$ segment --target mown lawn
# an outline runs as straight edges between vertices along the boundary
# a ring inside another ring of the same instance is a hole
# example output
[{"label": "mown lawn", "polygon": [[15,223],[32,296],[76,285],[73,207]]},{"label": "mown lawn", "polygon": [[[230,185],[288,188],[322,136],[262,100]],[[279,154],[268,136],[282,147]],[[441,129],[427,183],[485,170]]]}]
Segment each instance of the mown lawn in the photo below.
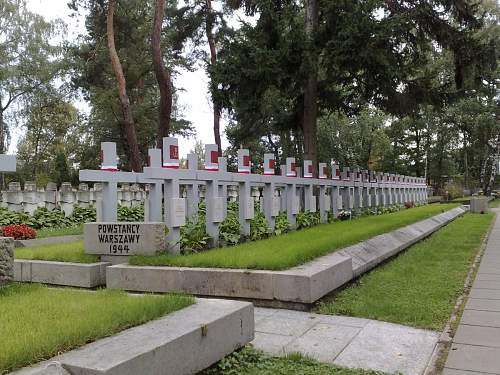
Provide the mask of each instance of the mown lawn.
[{"label": "mown lawn", "polygon": [[272,357],[252,348],[250,345],[241,350],[233,353],[226,357],[215,365],[201,373],[203,375],[287,375],[295,374],[306,375],[380,375],[385,374],[381,372],[342,368],[332,365],[319,362],[299,354],[290,354],[284,357]]},{"label": "mown lawn", "polygon": [[81,226],[76,226],[61,228],[46,228],[37,230],[37,237],[35,238],[41,238],[61,236],[74,235],[83,235],[83,225],[79,225]]},{"label": "mown lawn", "polygon": [[287,269],[307,262],[338,249],[345,247],[383,233],[388,232],[433,216],[457,206],[457,204],[448,204],[444,205],[429,205],[378,216],[363,217],[353,221],[340,221],[330,224],[324,224],[311,228],[293,232],[280,236],[253,242],[248,242],[232,247],[218,248],[194,254],[175,256],[166,254],[153,257],[137,256],[131,257],[129,263],[135,265],[232,268],[278,270]]},{"label": "mown lawn", "polygon": [[415,245],[393,260],[363,276],[355,283],[332,297],[328,297],[319,303],[316,310],[320,313],[346,315],[374,319],[423,328],[442,330],[452,313],[456,300],[464,292],[464,282],[472,262],[491,224],[494,214],[466,214],[437,232],[427,239]]},{"label": "mown lawn", "polygon": [[500,208],[500,198],[495,198],[497,199],[492,200],[489,202],[489,206],[492,208]]},{"label": "mown lawn", "polygon": [[100,338],[114,334],[129,327],[138,325],[188,306],[195,302],[193,297],[182,295],[163,295],[159,296],[145,295],[140,297],[128,295],[124,292],[113,290],[102,290],[91,292],[73,289],[51,288],[37,284],[14,284],[0,289],[0,374],[47,359],[57,354],[85,344]]},{"label": "mown lawn", "polygon": [[15,258],[18,259],[38,260],[51,261],[71,262],[80,263],[92,263],[99,262],[99,256],[84,253],[83,241],[76,241],[72,242],[57,244],[52,244],[39,246],[19,248],[15,248]]}]

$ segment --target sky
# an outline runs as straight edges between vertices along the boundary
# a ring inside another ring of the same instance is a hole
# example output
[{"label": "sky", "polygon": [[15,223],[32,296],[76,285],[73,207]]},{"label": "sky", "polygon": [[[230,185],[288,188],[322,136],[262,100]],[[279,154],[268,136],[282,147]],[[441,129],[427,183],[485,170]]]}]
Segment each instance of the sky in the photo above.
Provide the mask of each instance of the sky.
[{"label": "sky", "polygon": [[[184,157],[193,149],[196,138],[206,144],[210,143],[214,143],[212,106],[208,92],[208,78],[203,69],[199,69],[193,72],[183,71],[175,78],[174,84],[177,89],[183,89],[179,91],[179,103],[184,109],[184,119],[191,121],[196,131],[196,137],[184,138],[179,138],[179,154]],[[70,11],[67,5],[68,0],[27,0],[28,7],[30,11],[38,13],[48,20],[61,19],[67,24],[68,29],[66,34],[68,39],[73,40],[80,34],[85,34],[85,29],[84,24],[85,20],[83,16],[80,18],[73,18],[69,17]],[[9,153],[14,153],[17,148],[17,142],[23,131],[20,127],[13,132]],[[228,143],[223,130],[227,122],[221,119],[222,141],[222,148],[228,147]],[[88,110],[88,106],[83,102],[74,104],[79,108],[83,110]]]}]

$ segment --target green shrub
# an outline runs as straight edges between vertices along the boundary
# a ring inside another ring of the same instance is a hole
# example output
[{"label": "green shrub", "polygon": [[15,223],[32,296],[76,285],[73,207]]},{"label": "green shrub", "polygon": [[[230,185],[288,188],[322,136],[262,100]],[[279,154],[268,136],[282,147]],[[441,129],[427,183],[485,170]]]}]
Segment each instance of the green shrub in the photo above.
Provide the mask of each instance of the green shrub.
[{"label": "green shrub", "polygon": [[86,208],[78,206],[75,206],[72,214],[70,218],[73,223],[78,224],[86,223],[91,222],[95,222],[96,220],[96,212],[95,208],[91,207]]},{"label": "green shrub", "polygon": [[320,223],[320,219],[319,212],[301,211],[296,215],[296,219],[297,229],[298,230],[315,226],[319,224]]},{"label": "green shrub", "polygon": [[250,240],[254,241],[263,239],[269,237],[272,233],[272,229],[268,225],[267,221],[263,212],[261,211],[259,203],[255,203],[254,212],[254,217],[250,223]]},{"label": "green shrub", "polygon": [[290,231],[290,224],[287,217],[287,213],[285,211],[281,211],[275,218],[275,223],[274,234],[277,236],[286,233]]},{"label": "green shrub", "polygon": [[186,224],[180,228],[180,241],[181,253],[186,254],[193,253],[205,250],[208,248],[208,243],[210,239],[206,231],[205,220],[205,216],[204,211],[202,213],[200,212],[187,220]]},{"label": "green shrub", "polygon": [[238,211],[239,207],[237,202],[230,202],[227,206],[227,215],[225,219],[221,223],[219,227],[219,238],[222,246],[230,246],[238,244],[240,240],[240,227],[238,215]]},{"label": "green shrub", "polygon": [[139,205],[130,208],[125,206],[118,206],[117,215],[118,213],[118,221],[124,222],[128,222],[143,221],[144,219],[144,207],[143,205]]}]

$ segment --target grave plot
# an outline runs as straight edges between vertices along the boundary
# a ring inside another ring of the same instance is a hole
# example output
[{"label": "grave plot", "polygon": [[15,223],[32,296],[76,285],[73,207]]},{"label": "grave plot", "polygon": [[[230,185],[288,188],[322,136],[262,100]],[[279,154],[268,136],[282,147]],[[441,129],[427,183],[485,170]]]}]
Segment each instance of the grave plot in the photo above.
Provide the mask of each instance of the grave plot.
[{"label": "grave plot", "polygon": [[[329,230],[328,225],[292,233],[282,237],[246,244],[233,248],[214,249],[204,253],[187,256],[148,258],[133,258],[133,262],[159,264],[163,261],[181,266],[154,266],[116,265],[107,268],[107,287],[136,291],[152,291],[156,292],[183,291],[199,295],[250,299],[261,305],[283,305],[292,308],[303,308],[305,304],[310,304],[385,260],[424,238],[464,213],[465,209],[457,207],[440,214],[441,210],[430,206],[387,215],[390,223],[393,219],[398,222],[391,229],[400,228],[387,233],[387,227],[376,234],[380,226],[371,227],[370,218],[360,219],[356,222],[336,224],[347,231],[345,236],[339,235],[339,242],[335,242],[335,231]],[[369,239],[361,242],[356,237],[356,228],[351,230],[347,224],[360,226]],[[276,271],[272,270],[280,267],[288,262],[293,267]],[[412,214],[414,220],[405,221],[405,214]],[[413,215],[420,213],[420,219],[425,219],[419,221]],[[234,268],[240,264],[245,264],[246,268]],[[341,248],[343,243],[355,245]],[[272,265],[270,270],[265,270],[265,265]],[[339,246],[335,252],[335,243]],[[206,267],[210,263],[212,268]]]},{"label": "grave plot", "polygon": [[[198,300],[186,295],[132,296],[119,291],[101,290],[93,292],[64,288],[51,288],[37,284],[13,284],[0,290],[0,314],[2,318],[0,330],[0,374],[30,365],[34,367],[19,370],[16,374],[77,374],[88,375],[97,373],[110,374],[123,374],[156,373],[168,366],[173,374],[195,373],[209,366],[253,339],[254,318],[252,305],[247,302]],[[200,353],[196,357],[191,353]]]},{"label": "grave plot", "polygon": [[89,254],[83,253],[83,241],[78,241],[60,244],[54,244],[32,247],[16,248],[14,252],[15,256],[14,267],[14,280],[21,282],[35,282],[58,285],[88,288],[92,288],[106,284],[106,279],[105,268],[112,264],[108,262],[100,262],[99,257]]}]

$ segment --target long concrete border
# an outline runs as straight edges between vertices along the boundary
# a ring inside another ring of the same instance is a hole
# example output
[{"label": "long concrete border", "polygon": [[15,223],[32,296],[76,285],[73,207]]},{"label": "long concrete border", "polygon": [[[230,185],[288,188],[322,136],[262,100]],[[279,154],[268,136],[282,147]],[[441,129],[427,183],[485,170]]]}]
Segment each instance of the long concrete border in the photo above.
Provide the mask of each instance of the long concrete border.
[{"label": "long concrete border", "polygon": [[202,296],[249,299],[260,305],[278,305],[282,303],[290,307],[313,303],[325,295],[331,292],[380,263],[424,238],[464,213],[466,209],[461,206],[451,210],[391,232],[374,237],[370,239],[319,258],[306,264],[283,271],[204,268],[195,268],[116,265],[107,268],[107,287],[132,291],[151,292],[161,292],[180,291]]},{"label": "long concrete border", "polygon": [[235,350],[245,345],[254,339],[254,309],[251,303],[238,301],[203,299],[199,299],[191,306],[140,326],[123,331],[116,335],[96,341],[81,348],[66,353],[31,368],[23,369],[11,374],[22,375],[51,375],[55,374],[102,375],[135,375],[139,374],[158,375],[194,374],[210,366]]},{"label": "long concrete border", "polygon": [[64,236],[55,236],[43,238],[37,238],[29,240],[14,240],[15,247],[30,247],[47,245],[52,244],[57,244],[70,242],[83,240],[84,236],[82,235],[66,235]]},{"label": "long concrete border", "polygon": [[16,259],[14,262],[14,280],[21,282],[37,282],[41,283],[75,287],[90,288],[106,285],[106,268],[112,263],[104,262],[92,263],[88,264],[82,263],[58,262],[50,261],[32,260]]}]

